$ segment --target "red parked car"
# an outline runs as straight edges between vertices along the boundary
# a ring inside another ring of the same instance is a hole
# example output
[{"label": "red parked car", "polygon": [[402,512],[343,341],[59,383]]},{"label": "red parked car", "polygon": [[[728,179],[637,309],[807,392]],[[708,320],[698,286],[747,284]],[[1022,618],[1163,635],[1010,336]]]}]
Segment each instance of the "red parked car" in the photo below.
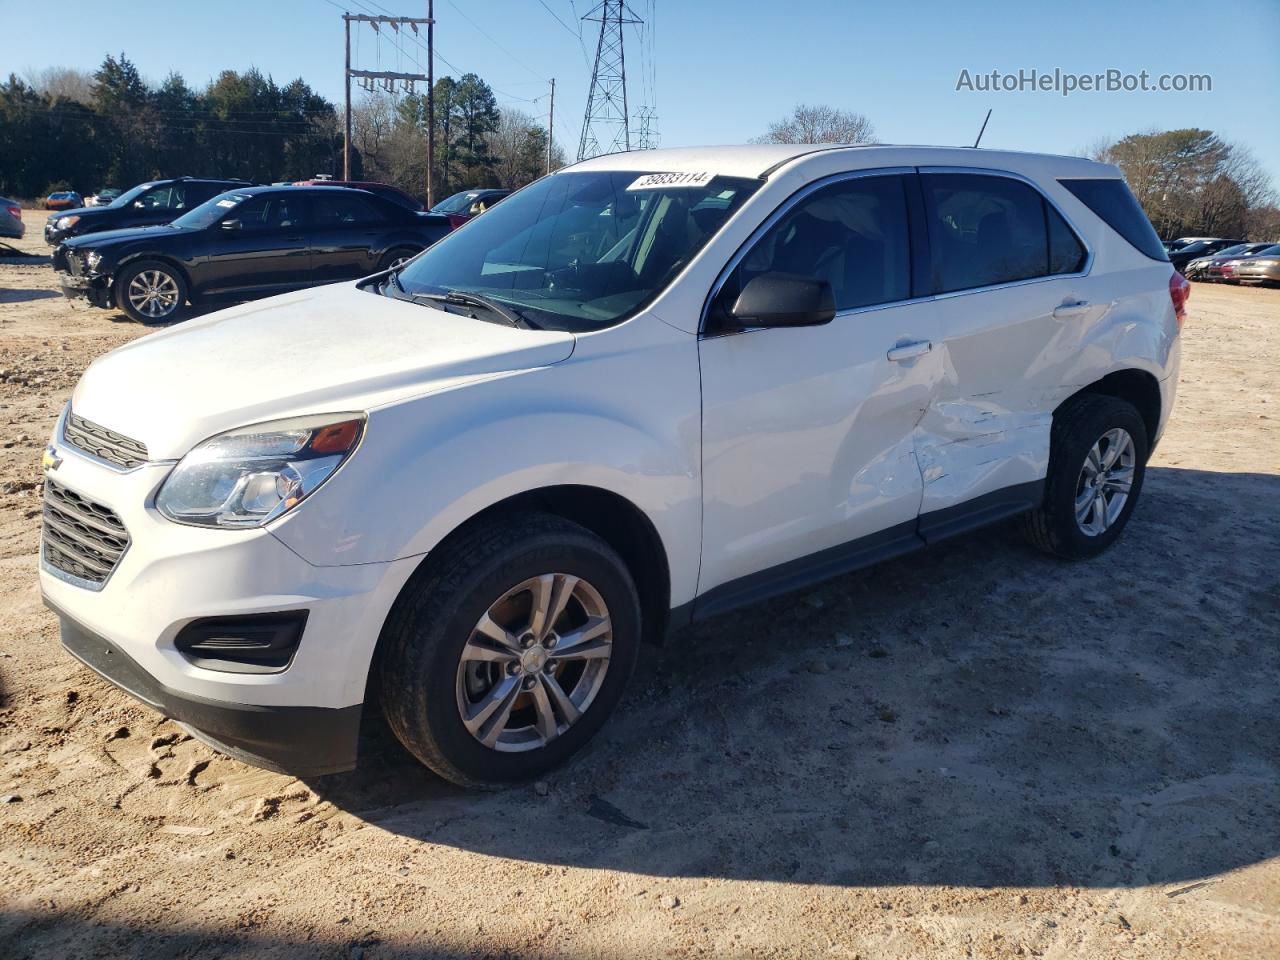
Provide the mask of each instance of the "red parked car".
[{"label": "red parked car", "polygon": [[378,182],[350,181],[331,179],[311,179],[294,182],[294,185],[316,187],[330,186],[355,188],[365,190],[413,211],[420,212],[425,209],[424,205],[413,197],[393,186]]}]

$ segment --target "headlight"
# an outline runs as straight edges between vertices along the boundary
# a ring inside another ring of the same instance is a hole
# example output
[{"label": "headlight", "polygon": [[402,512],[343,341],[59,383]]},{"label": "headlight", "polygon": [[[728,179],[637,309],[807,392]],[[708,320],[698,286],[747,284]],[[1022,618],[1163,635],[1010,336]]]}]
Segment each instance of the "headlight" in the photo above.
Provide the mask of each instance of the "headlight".
[{"label": "headlight", "polygon": [[55,222],[55,226],[59,229],[67,229],[75,225],[81,218],[77,215],[59,217]]},{"label": "headlight", "polygon": [[85,265],[89,271],[96,271],[101,261],[102,257],[100,253],[96,251],[90,251],[85,257]]},{"label": "headlight", "polygon": [[214,527],[244,528],[264,525],[290,510],[321,486],[357,448],[366,426],[364,414],[331,414],[283,420],[249,426],[221,434],[199,444],[178,463],[157,494],[156,506],[165,517],[180,523]]}]

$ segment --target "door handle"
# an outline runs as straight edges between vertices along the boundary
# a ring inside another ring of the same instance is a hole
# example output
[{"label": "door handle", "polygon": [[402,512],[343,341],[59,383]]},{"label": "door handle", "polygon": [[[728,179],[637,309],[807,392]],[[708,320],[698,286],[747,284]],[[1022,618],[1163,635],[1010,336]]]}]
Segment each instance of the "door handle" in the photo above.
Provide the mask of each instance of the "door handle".
[{"label": "door handle", "polygon": [[1086,301],[1075,301],[1068,303],[1064,303],[1053,310],[1053,316],[1057,319],[1068,319],[1081,316],[1088,312],[1090,308],[1090,304]]},{"label": "door handle", "polygon": [[932,341],[915,341],[896,346],[887,352],[887,359],[892,362],[902,362],[917,358],[930,352],[932,348]]}]

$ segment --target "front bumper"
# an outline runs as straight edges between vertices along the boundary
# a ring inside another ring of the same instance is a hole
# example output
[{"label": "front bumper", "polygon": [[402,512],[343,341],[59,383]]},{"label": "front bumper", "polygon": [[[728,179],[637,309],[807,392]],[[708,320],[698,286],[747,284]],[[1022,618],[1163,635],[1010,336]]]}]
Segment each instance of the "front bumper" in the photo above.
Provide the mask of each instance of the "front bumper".
[{"label": "front bumper", "polygon": [[[346,566],[315,567],[298,556],[268,530],[218,530],[176,525],[154,510],[154,497],[173,464],[153,462],[124,472],[92,459],[58,438],[54,445],[59,465],[51,475],[60,486],[113,511],[128,530],[129,543],[105,581],[90,588],[41,560],[40,581],[43,598],[61,619],[62,643],[72,654],[147,705],[179,721],[215,747],[249,763],[300,775],[329,773],[354,767],[359,718],[374,647],[389,609],[420,558]],[[306,625],[293,658],[284,669],[269,673],[239,673],[195,663],[174,642],[184,627],[196,620],[307,610]]]},{"label": "front bumper", "polygon": [[76,276],[66,273],[59,273],[59,279],[62,292],[67,299],[86,299],[96,307],[111,308],[111,295],[109,278],[101,276]]},{"label": "front bumper", "polygon": [[60,619],[60,642],[69,653],[105,679],[159,713],[180,723],[186,730],[219,751],[256,766],[303,777],[348,771],[355,768],[362,704],[341,708],[266,706],[221,702],[183,693],[164,686],[113,642],[88,630],[48,602]]}]

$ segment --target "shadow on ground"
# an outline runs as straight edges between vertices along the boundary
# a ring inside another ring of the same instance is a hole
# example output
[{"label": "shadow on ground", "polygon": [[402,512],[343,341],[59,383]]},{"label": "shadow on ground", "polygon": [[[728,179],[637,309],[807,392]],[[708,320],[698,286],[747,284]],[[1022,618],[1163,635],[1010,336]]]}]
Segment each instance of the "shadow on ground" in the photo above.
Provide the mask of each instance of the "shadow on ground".
[{"label": "shadow on ground", "polygon": [[528,786],[494,794],[465,794],[416,765],[377,719],[366,724],[360,771],[311,784],[324,798],[388,831],[496,856],[643,873],[845,885],[922,884],[990,886],[1181,884],[1280,854],[1280,724],[1275,723],[1280,664],[1280,512],[1256,509],[1280,501],[1280,477],[1153,468],[1135,521],[1114,549],[1090,563],[1064,564],[1030,551],[1010,524],[700,625],[645,658],[620,711],[584,755],[551,777],[545,796]]},{"label": "shadow on ground", "polygon": [[0,304],[25,302],[39,300],[57,298],[62,296],[59,292],[45,289],[0,289]]}]

